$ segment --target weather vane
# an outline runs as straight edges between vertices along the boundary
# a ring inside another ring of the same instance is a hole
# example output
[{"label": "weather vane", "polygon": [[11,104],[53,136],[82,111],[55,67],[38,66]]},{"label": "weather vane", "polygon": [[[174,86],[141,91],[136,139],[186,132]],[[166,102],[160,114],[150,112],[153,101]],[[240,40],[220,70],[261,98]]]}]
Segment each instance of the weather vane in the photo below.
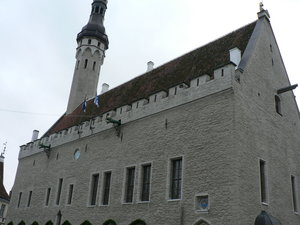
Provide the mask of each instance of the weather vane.
[{"label": "weather vane", "polygon": [[3,142],[3,150],[1,154],[2,157],[4,157],[7,146],[7,140],[4,144]]}]

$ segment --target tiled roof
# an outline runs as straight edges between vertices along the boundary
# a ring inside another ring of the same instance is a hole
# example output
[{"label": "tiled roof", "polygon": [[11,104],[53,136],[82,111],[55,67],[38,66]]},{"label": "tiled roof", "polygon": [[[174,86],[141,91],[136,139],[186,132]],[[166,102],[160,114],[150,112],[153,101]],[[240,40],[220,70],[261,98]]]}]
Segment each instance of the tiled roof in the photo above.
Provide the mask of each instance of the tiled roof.
[{"label": "tiled roof", "polygon": [[135,101],[145,98],[160,91],[166,91],[172,87],[182,83],[188,83],[193,79],[201,75],[207,74],[213,77],[213,71],[217,68],[221,67],[230,63],[230,59],[229,50],[236,47],[240,49],[244,53],[257,21],[256,21],[206,45],[190,52],[159,67],[145,74],[135,78],[99,96],[99,101],[100,107],[98,108],[93,104],[93,100],[88,101],[87,111],[83,113],[80,105],[70,114],[64,115],[48,130],[44,136],[47,136],[73,126],[109,111],[113,110],[119,107],[130,104]]}]

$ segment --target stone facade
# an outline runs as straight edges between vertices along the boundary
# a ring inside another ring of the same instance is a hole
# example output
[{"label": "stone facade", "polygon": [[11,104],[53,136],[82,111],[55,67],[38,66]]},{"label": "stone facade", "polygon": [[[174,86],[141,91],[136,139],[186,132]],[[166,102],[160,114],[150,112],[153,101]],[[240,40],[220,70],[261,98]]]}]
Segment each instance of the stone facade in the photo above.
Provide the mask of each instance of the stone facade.
[{"label": "stone facade", "polygon": [[[8,214],[8,221],[13,221],[15,225],[23,219],[28,225],[35,221],[42,225],[50,220],[58,224],[66,220],[74,224],[80,224],[87,219],[93,224],[102,224],[111,218],[119,225],[127,225],[138,219],[150,225],[253,225],[257,215],[264,210],[276,217],[285,225],[296,225],[300,223],[297,206],[299,199],[297,193],[300,186],[299,162],[300,130],[299,113],[292,91],[280,94],[281,115],[276,111],[275,96],[278,89],[291,86],[267,15],[262,15],[258,20],[239,63],[239,57],[233,57],[236,61],[216,68],[211,76],[202,74],[186,83],[179,84],[139,100],[107,112],[93,119],[42,138],[21,147],[19,158],[19,164]],[[171,199],[170,194],[173,159],[182,159],[181,196],[177,199]],[[142,165],[151,165],[150,194],[150,201],[141,201],[142,179]],[[125,203],[127,168],[135,168],[134,178],[133,199],[132,203]],[[111,182],[108,206],[102,204],[104,189],[104,173],[111,171]],[[262,191],[260,165],[262,159],[265,164],[266,201],[261,200]],[[95,205],[91,205],[94,174],[99,174],[99,179]],[[202,197],[209,202],[202,210],[197,202]],[[107,123],[107,118],[122,122],[120,126]],[[69,204],[69,186],[73,184],[73,192],[71,204]],[[40,148],[41,144],[50,147],[48,154]],[[294,196],[292,190],[291,177],[294,176]],[[59,205],[57,202],[59,190],[61,190]],[[28,204],[30,191],[32,195]],[[62,179],[61,188],[58,182]]]}]

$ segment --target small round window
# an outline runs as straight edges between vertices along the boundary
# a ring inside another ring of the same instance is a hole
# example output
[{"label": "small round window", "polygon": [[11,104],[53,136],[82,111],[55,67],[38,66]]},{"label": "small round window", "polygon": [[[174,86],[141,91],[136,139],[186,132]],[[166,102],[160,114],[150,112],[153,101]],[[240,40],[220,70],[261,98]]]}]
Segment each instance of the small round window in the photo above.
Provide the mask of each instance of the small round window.
[{"label": "small round window", "polygon": [[80,156],[80,152],[79,149],[76,149],[74,153],[74,159],[77,160],[78,160]]}]

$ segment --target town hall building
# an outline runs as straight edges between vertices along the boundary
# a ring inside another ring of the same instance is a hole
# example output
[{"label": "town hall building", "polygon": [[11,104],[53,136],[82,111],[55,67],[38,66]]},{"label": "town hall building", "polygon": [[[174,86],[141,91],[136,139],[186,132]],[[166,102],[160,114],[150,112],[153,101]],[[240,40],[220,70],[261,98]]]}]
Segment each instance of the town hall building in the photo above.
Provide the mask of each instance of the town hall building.
[{"label": "town hall building", "polygon": [[299,205],[300,171],[300,127],[299,112],[293,91],[296,86],[290,83],[271,25],[268,11],[261,7],[257,20],[197,49],[154,69],[151,62],[146,73],[110,90],[104,88],[101,94],[95,98],[100,71],[109,43],[103,22],[107,8],[107,0],[94,0],[89,21],[77,36],[76,61],[72,85],[66,112],[40,139],[35,131],[32,141],[20,147],[19,163],[6,220],[9,225],[27,224],[52,225],[70,224],[115,225],[300,225]]}]

